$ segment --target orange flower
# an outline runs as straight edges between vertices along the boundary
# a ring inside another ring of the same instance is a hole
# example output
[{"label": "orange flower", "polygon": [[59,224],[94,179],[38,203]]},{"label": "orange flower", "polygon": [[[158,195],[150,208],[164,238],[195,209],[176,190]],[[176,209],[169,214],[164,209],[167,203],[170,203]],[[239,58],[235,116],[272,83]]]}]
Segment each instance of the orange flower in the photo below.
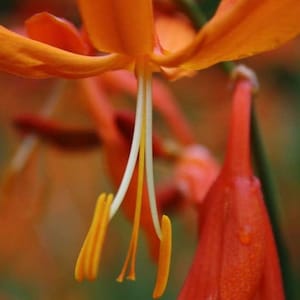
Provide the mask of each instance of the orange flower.
[{"label": "orange flower", "polygon": [[[92,116],[96,121],[98,133],[102,143],[105,157],[109,172],[114,184],[118,186],[121,182],[129,152],[127,137],[122,136],[128,128],[122,124],[122,130],[116,126],[121,119],[117,119],[108,101],[107,93],[114,91],[121,91],[135,94],[137,89],[136,80],[129,72],[109,72],[97,78],[84,79],[78,82],[79,87],[84,91],[84,97]],[[27,34],[32,38],[73,52],[86,54],[89,50],[86,44],[74,26],[66,21],[45,13],[35,15],[26,21]],[[61,146],[81,148],[87,146],[96,145],[98,141],[92,132],[83,131],[78,129],[64,128],[54,123],[30,116],[17,120],[24,130],[28,125],[30,130],[35,130],[49,141],[57,143]],[[153,80],[153,104],[162,115],[176,137],[184,144],[191,143],[194,139],[189,127],[175,104],[172,96],[163,84],[157,80]],[[143,202],[140,213],[140,221],[135,223],[140,224],[146,235],[152,257],[156,262],[159,258],[159,240],[154,229],[149,205],[148,196],[144,186],[143,191]],[[137,182],[137,173],[135,169],[122,204],[122,209],[127,217],[134,222],[135,202],[135,197]],[[153,140],[154,151],[161,156],[163,150],[159,144],[157,138]],[[135,259],[133,254],[129,278],[135,279]],[[77,264],[82,265],[87,264],[89,254],[81,256],[85,259],[79,259]],[[97,251],[97,260],[95,264],[99,264],[100,250],[92,252],[93,257]],[[92,279],[89,271],[82,271],[87,278]],[[125,267],[119,280],[123,280],[126,271]],[[118,156],[118,165],[114,162]],[[132,136],[131,127],[128,134]],[[78,266],[75,270],[81,270]]]},{"label": "orange flower", "polygon": [[174,175],[174,180],[176,184],[186,200],[186,201],[195,206],[199,206],[203,204],[202,203],[208,191],[212,184],[215,180],[219,172],[219,166],[214,158],[211,154],[205,147],[198,145],[193,144],[189,146],[184,149],[180,155],[178,160],[175,166]]},{"label": "orange flower", "polygon": [[[108,54],[93,56],[72,53],[73,49],[66,51],[44,43],[25,38],[0,26],[0,69],[14,74],[36,78],[44,78],[54,76],[68,78],[81,78],[96,75],[109,70],[128,69],[135,71],[138,82],[136,121],[129,158],[119,190],[114,197],[101,195],[94,220],[79,258],[79,266],[76,271],[76,278],[95,277],[98,252],[94,249],[101,248],[107,223],[115,215],[125,196],[137,163],[139,167],[135,219],[128,257],[134,259],[136,248],[144,182],[144,170],[153,223],[157,236],[161,240],[158,279],[153,297],[160,297],[166,285],[170,256],[171,229],[169,219],[164,215],[160,224],[157,211],[154,188],[152,152],[152,113],[151,78],[153,72],[174,68],[180,70],[199,70],[221,61],[237,59],[275,48],[299,34],[300,30],[299,18],[300,6],[296,0],[283,0],[279,2],[274,0],[223,0],[214,16],[197,34],[192,40],[190,34],[183,34],[182,47],[176,47],[175,53],[168,47],[169,43],[161,39],[161,45],[155,45],[155,41],[159,41],[160,36],[156,37],[156,32],[151,0],[110,1],[104,0],[78,0],[79,7],[87,33],[93,45],[99,52]],[[176,77],[186,73],[178,72]],[[94,238],[99,232],[99,240]],[[84,261],[84,269],[80,263]],[[133,277],[131,271],[128,277]],[[291,6],[293,10],[286,10]]]},{"label": "orange flower", "polygon": [[[89,36],[95,47],[102,52],[106,52],[111,54],[94,57],[79,56],[17,35],[3,27],[0,28],[1,49],[0,54],[0,68],[5,71],[23,76],[41,78],[53,76],[72,78],[92,76],[108,70],[137,66],[138,57],[147,56],[148,66],[152,72],[162,67],[180,67],[199,70],[221,61],[238,59],[275,48],[298,35],[300,30],[298,20],[300,6],[296,0],[277,1],[273,0],[263,1],[255,0],[251,1],[243,0],[223,0],[213,18],[199,31],[194,39],[177,52],[173,53],[169,50],[162,54],[155,54],[154,49],[154,39],[155,33],[152,9],[152,1],[148,0],[120,1],[105,1],[79,0],[79,7]],[[286,7],[293,7],[293,10],[287,10]]]},{"label": "orange flower", "polygon": [[284,300],[280,269],[275,244],[269,219],[264,203],[259,181],[253,174],[250,162],[249,134],[251,101],[253,86],[249,79],[239,78],[237,82],[234,94],[230,133],[225,162],[220,174],[204,201],[203,213],[200,222],[200,238],[193,263],[179,296],[179,300],[200,300],[209,299],[232,300]]}]

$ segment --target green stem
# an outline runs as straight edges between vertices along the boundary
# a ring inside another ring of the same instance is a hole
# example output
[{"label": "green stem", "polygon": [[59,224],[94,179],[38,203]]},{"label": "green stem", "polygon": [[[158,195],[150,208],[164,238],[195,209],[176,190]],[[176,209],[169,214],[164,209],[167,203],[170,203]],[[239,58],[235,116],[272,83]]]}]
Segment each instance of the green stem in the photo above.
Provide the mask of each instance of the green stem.
[{"label": "green stem", "polygon": [[251,121],[251,143],[253,156],[255,163],[257,175],[260,179],[265,202],[272,226],[280,263],[286,299],[290,300],[294,299],[293,275],[287,247],[286,247],[280,226],[279,213],[279,195],[274,183],[272,172],[266,153],[255,111],[254,105],[252,106]]},{"label": "green stem", "polygon": [[194,27],[198,29],[202,27],[207,21],[207,19],[203,12],[201,10],[198,4],[193,0],[174,0],[175,2],[181,9],[189,18],[192,23],[193,23]]}]

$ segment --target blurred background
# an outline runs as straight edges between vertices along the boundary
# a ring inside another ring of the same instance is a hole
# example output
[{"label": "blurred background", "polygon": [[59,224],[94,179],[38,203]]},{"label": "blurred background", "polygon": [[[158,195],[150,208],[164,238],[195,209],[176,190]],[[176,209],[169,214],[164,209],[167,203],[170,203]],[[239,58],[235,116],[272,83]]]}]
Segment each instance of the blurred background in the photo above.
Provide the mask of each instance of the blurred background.
[{"label": "blurred background", "polygon": [[[79,284],[73,279],[74,265],[92,216],[96,198],[100,192],[114,189],[103,164],[101,146],[83,150],[66,150],[37,139],[24,167],[11,175],[16,156],[26,139],[13,125],[13,120],[19,115],[26,113],[40,113],[49,103],[59,84],[57,80],[30,80],[0,73],[0,171],[2,182],[0,205],[0,300],[66,299],[150,299],[156,274],[156,266],[152,263],[143,237],[141,236],[138,252],[136,282],[125,281],[122,285],[115,281],[124,260],[131,231],[131,226],[120,212],[113,220],[108,232],[98,279],[94,282],[86,282]],[[295,278],[295,299],[300,299],[300,183],[300,42],[299,38],[276,50],[241,61],[255,70],[260,82],[260,91],[255,103],[267,152],[280,196],[280,214],[282,230],[289,252]],[[197,73],[194,77],[171,82],[161,79],[174,95],[178,106],[191,124],[198,143],[208,148],[218,161],[222,162],[227,135],[232,87],[227,75],[219,65]],[[196,212],[192,208],[171,214],[174,230],[171,274],[167,290],[162,299],[175,299],[192,260],[196,244]],[[22,26],[25,20],[33,14],[44,10],[79,24],[78,12],[74,0],[54,1],[22,0],[0,1],[0,23],[16,30]],[[65,91],[53,110],[51,117],[66,124],[93,129],[93,123],[71,80],[66,83]],[[157,161],[155,165],[156,177],[162,181],[170,175],[174,166],[167,162]],[[164,139],[172,140],[172,136],[157,113],[154,114],[154,127]],[[110,99],[117,107],[133,107],[130,95],[119,93]]]}]

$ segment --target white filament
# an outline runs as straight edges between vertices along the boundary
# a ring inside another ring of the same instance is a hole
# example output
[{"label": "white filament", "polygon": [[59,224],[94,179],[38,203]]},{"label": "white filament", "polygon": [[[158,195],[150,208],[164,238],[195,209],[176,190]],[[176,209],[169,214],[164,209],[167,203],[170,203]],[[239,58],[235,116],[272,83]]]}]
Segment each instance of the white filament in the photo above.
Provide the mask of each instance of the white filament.
[{"label": "white filament", "polygon": [[151,78],[149,77],[146,83],[146,138],[145,149],[146,175],[147,184],[149,200],[150,207],[152,218],[153,224],[157,235],[160,240],[162,235],[161,231],[156,202],[155,189],[153,171],[153,151],[152,146],[153,148],[152,139],[152,89]]},{"label": "white filament", "polygon": [[138,74],[138,84],[137,103],[135,119],[135,123],[133,137],[129,156],[125,171],[119,188],[112,203],[110,211],[110,219],[113,217],[119,208],[124,198],[129,186],[135,167],[139,150],[140,141],[141,137],[142,125],[143,107],[143,103],[145,86],[145,79],[143,74]]},{"label": "white filament", "polygon": [[153,161],[152,138],[152,93],[151,76],[143,69],[138,74],[138,85],[137,102],[134,131],[132,142],[129,156],[125,171],[119,188],[116,194],[110,210],[110,219],[115,215],[123,201],[133,175],[136,164],[139,151],[143,123],[143,114],[145,114],[144,118],[146,119],[145,130],[146,137],[145,144],[145,164],[146,180],[148,189],[149,203],[152,219],[156,234],[160,240],[162,235],[161,231],[159,219],[156,202],[155,189],[153,171]]}]

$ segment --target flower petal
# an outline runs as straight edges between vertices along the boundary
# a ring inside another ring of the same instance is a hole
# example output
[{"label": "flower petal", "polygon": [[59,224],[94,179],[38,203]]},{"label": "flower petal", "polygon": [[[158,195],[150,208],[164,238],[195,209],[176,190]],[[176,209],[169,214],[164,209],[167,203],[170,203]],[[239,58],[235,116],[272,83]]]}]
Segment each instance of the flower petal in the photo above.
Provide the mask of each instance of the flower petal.
[{"label": "flower petal", "polygon": [[198,206],[202,204],[209,189],[215,180],[219,172],[219,166],[217,162],[210,152],[206,148],[202,146],[197,144],[193,144],[186,147],[181,151],[174,168],[174,180],[178,189],[183,196],[185,202],[189,202],[190,205]]},{"label": "flower petal", "polygon": [[282,44],[295,37],[300,33],[300,24],[299,20],[300,10],[300,4],[294,0],[284,0],[280,1],[272,0],[254,0],[250,1],[246,0],[223,0],[220,5],[216,14],[199,32],[195,40],[185,49],[171,55],[163,57],[153,56],[153,60],[158,64],[170,67],[174,67],[183,63],[186,68],[191,69],[202,69],[219,62],[239,59],[276,48]]},{"label": "flower petal", "polygon": [[106,52],[116,52],[133,56],[150,53],[153,48],[153,21],[152,0],[132,0],[128,1],[120,0],[96,0],[79,0],[79,5],[83,20],[92,42],[98,50]]},{"label": "flower petal", "polygon": [[160,45],[164,50],[168,52],[173,51],[177,51],[181,50],[187,46],[188,44],[192,42],[195,37],[196,33],[194,29],[188,19],[187,19],[181,15],[170,16],[166,15],[160,15],[155,18],[155,27],[158,37]]},{"label": "flower petal", "polygon": [[29,113],[30,114],[24,114],[18,115],[14,118],[13,123],[14,127],[24,134],[34,134],[45,141],[62,149],[71,151],[92,149],[101,145],[101,141],[96,133],[93,129],[83,128],[76,126],[67,126],[61,122],[55,121],[43,116]]},{"label": "flower petal", "polygon": [[53,46],[61,49],[81,54],[87,55],[89,51],[89,47],[85,43],[81,37],[80,33],[73,24],[64,19],[56,17],[46,12],[42,12],[34,15],[26,20],[25,24],[27,33],[29,37],[33,39]]},{"label": "flower petal", "polygon": [[10,73],[27,77],[36,78],[58,77],[71,78],[80,78],[92,76],[106,71],[127,68],[130,64],[130,59],[124,56],[115,54],[97,57],[91,57],[72,53],[23,37],[9,30],[0,25],[0,70]]},{"label": "flower petal", "polygon": [[259,185],[257,181],[245,177],[233,178],[227,179],[226,175],[218,178],[209,192],[205,200],[201,226],[200,231],[200,239],[192,265],[179,296],[178,300],[195,299],[233,299],[238,300],[253,299],[254,294],[258,287],[262,272],[265,254],[265,231],[266,223],[265,216],[261,210],[261,206],[262,200],[259,193]]},{"label": "flower petal", "polygon": [[[276,245],[273,235],[272,230],[270,223],[268,223],[266,230],[267,230],[266,235],[266,251],[267,255],[265,256],[264,269],[263,271],[261,287],[256,296],[256,299],[264,299],[281,300],[285,299],[281,274],[280,265],[279,259],[277,254]],[[268,219],[268,214],[262,202],[262,210],[264,210],[265,218]]]},{"label": "flower petal", "polygon": [[[182,50],[183,49],[192,42],[196,34],[194,29],[189,21],[181,15],[167,16],[169,15],[160,15],[155,18],[155,27],[158,38],[159,47],[163,53],[168,53]],[[194,70],[189,70],[182,68],[165,68],[161,67],[161,73],[170,80],[175,80],[183,77],[194,76]]]}]

